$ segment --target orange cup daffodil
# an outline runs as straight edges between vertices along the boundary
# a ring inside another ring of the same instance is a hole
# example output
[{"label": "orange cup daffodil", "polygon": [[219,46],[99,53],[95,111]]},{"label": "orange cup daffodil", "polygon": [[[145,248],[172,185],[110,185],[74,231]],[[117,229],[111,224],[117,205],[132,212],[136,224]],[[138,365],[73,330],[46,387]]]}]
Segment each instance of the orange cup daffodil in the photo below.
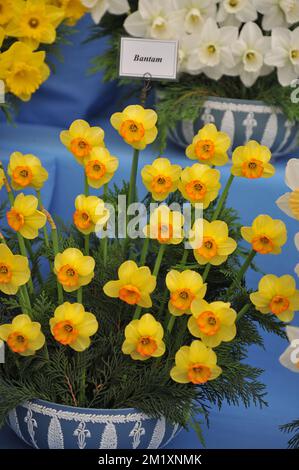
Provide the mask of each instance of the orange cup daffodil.
[{"label": "orange cup daffodil", "polygon": [[219,132],[214,124],[208,124],[203,127],[193,139],[193,142],[186,148],[186,156],[193,160],[198,160],[198,162],[209,165],[222,166],[228,162],[228,156],[227,152],[231,144],[231,138],[224,132]]},{"label": "orange cup daffodil", "polygon": [[28,259],[24,256],[18,255],[14,255],[5,243],[0,243],[0,291],[8,295],[15,295],[18,291],[19,287],[26,284],[30,278],[30,272]]},{"label": "orange cup daffodil", "polygon": [[281,247],[287,242],[287,232],[285,224],[281,220],[273,219],[268,215],[260,215],[256,218],[255,218],[251,227],[241,227],[242,238],[252,245],[253,250],[261,254],[281,254]]},{"label": "orange cup daffodil", "polygon": [[294,319],[294,312],[299,309],[299,290],[296,289],[296,283],[294,278],[289,275],[284,275],[280,277],[270,274],[265,276],[259,281],[258,291],[250,294],[250,299],[258,311],[264,314],[268,314],[271,313],[277,316],[281,321],[290,322]]},{"label": "orange cup daffodil", "polygon": [[14,190],[21,190],[28,187],[32,187],[36,190],[40,190],[43,186],[45,182],[48,178],[48,172],[43,168],[40,160],[35,156],[30,154],[24,155],[20,152],[14,152],[10,157],[8,169],[8,174],[11,178],[11,183]]},{"label": "orange cup daffodil", "polygon": [[96,147],[91,150],[90,156],[85,159],[84,163],[86,176],[88,181],[89,186],[98,189],[110,181],[113,177],[119,165],[119,160],[115,157],[110,155],[109,151],[105,148],[101,147]]},{"label": "orange cup daffodil", "polygon": [[75,201],[75,206],[76,210],[73,216],[73,220],[76,227],[80,232],[86,235],[96,232],[100,231],[107,222],[110,216],[109,211],[105,206],[105,202],[96,196],[92,196],[78,195]]},{"label": "orange cup daffodil", "polygon": [[11,324],[0,325],[0,339],[6,342],[8,346],[14,353],[18,353],[22,356],[31,356],[35,354],[37,350],[41,349],[45,343],[45,337],[41,331],[41,325],[37,322],[33,322],[27,314],[20,314],[14,318]]},{"label": "orange cup daffodil", "polygon": [[217,198],[221,185],[219,181],[220,177],[220,173],[217,169],[212,169],[207,165],[196,163],[191,167],[187,167],[182,171],[179,185],[179,189],[184,198],[191,202],[192,204],[199,203],[203,204],[203,209],[207,208],[211,202]]},{"label": "orange cup daffodil", "polygon": [[143,183],[148,191],[152,194],[153,199],[156,201],[162,201],[167,198],[170,193],[176,191],[178,186],[180,175],[182,170],[179,165],[172,165],[170,161],[166,158],[156,158],[151,165],[147,165],[142,169],[141,174]]},{"label": "orange cup daffodil", "polygon": [[202,276],[198,273],[189,269],[182,272],[171,270],[166,277],[166,285],[170,293],[170,299],[168,305],[169,312],[173,315],[178,316],[185,314],[191,314],[191,305],[194,300],[201,299],[206,295],[207,285],[203,283]]},{"label": "orange cup daffodil", "polygon": [[197,299],[192,302],[191,309],[192,315],[189,319],[188,324],[188,328],[191,334],[196,337],[201,339],[206,346],[214,348],[221,344],[222,341],[227,342],[232,341],[235,337],[237,332],[235,323],[237,316],[236,312],[231,308],[230,303],[227,303],[219,301],[209,303],[202,299]]},{"label": "orange cup daffodil", "polygon": [[192,383],[197,385],[204,384],[209,381],[218,378],[222,371],[222,370],[217,364],[217,357],[215,352],[209,348],[201,341],[195,339],[190,346],[184,346],[179,349],[175,356],[175,366],[170,370],[170,375],[173,380],[179,383]]},{"label": "orange cup daffodil", "polygon": [[95,316],[91,312],[86,312],[83,305],[79,303],[72,304],[66,301],[55,310],[54,317],[50,319],[50,324],[51,332],[57,342],[65,346],[69,346],[74,350],[78,352],[82,352],[90,346],[91,342],[90,337],[94,335],[98,330],[98,322]]},{"label": "orange cup daffodil", "polygon": [[232,163],[233,163],[231,171],[232,175],[239,177],[244,177],[250,179],[267,178],[272,177],[275,173],[275,167],[269,163],[272,155],[270,150],[268,147],[261,145],[255,141],[249,141],[246,145],[237,147],[234,151],[232,157]]},{"label": "orange cup daffodil", "polygon": [[31,195],[26,196],[21,192],[15,199],[14,203],[10,211],[8,211],[6,215],[8,224],[12,229],[21,234],[24,238],[29,239],[35,239],[38,235],[38,230],[45,226],[46,222],[46,217],[41,211],[37,210],[38,204],[38,200],[35,196]]},{"label": "orange cup daffodil", "polygon": [[58,253],[55,258],[54,267],[54,271],[60,284],[61,284],[66,292],[72,292],[79,289],[81,287],[89,284],[94,276],[95,260],[89,256],[84,256],[80,250],[76,248],[68,248],[62,253]]},{"label": "orange cup daffodil", "polygon": [[144,233],[148,238],[155,239],[161,244],[172,244],[176,245],[182,242],[184,238],[184,233],[183,229],[184,221],[184,216],[180,212],[176,211],[171,211],[166,205],[162,205],[157,208],[154,211],[150,216],[150,220],[148,225],[144,227]]},{"label": "orange cup daffodil", "polygon": [[121,112],[114,113],[111,117],[111,125],[115,128],[126,143],[139,150],[143,150],[147,145],[154,142],[158,133],[156,125],[158,116],[154,110],[146,109],[139,105],[129,105]]},{"label": "orange cup daffodil", "polygon": [[131,321],[125,328],[125,340],[122,347],[122,352],[131,356],[132,359],[144,361],[152,357],[161,357],[165,352],[165,345],[163,341],[164,332],[161,324],[150,314],[146,312],[140,319]]}]

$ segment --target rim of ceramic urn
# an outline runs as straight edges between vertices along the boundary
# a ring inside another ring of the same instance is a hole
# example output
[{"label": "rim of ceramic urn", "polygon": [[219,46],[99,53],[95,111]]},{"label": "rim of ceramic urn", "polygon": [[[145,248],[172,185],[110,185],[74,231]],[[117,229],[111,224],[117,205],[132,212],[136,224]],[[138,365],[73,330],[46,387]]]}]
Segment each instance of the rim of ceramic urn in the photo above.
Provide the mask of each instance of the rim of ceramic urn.
[{"label": "rim of ceramic urn", "polygon": [[215,102],[219,101],[223,101],[228,103],[230,102],[243,103],[254,105],[274,107],[275,109],[275,106],[268,105],[265,101],[259,100],[253,100],[237,98],[232,98],[217,96],[211,96],[207,95],[205,100],[208,101],[215,101]]},{"label": "rim of ceramic urn", "polygon": [[92,408],[76,407],[71,405],[67,405],[53,402],[41,399],[31,399],[26,401],[29,403],[34,403],[39,404],[45,406],[58,407],[62,407],[66,409],[69,409],[73,411],[85,413],[88,412],[93,413],[97,411],[102,412],[107,414],[108,413],[112,411],[113,413],[117,414],[120,412],[130,412],[143,413],[142,411],[135,408]]}]

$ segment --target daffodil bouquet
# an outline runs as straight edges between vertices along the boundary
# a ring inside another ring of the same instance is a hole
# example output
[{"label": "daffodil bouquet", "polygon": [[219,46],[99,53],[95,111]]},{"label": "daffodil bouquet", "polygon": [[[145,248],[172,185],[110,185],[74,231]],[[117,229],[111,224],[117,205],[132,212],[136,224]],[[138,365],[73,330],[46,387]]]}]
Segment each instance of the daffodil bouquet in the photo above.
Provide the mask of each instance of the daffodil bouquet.
[{"label": "daffodil bouquet", "polygon": [[[265,405],[265,389],[259,378],[262,370],[245,362],[250,345],[263,345],[259,327],[284,337],[284,322],[290,322],[299,306],[299,294],[292,276],[277,277],[271,274],[262,277],[255,293],[246,288],[245,273],[256,256],[278,255],[287,240],[287,231],[283,222],[262,214],[245,227],[240,226],[236,212],[225,204],[234,178],[269,178],[275,173],[269,149],[254,141],[234,150],[230,178],[221,193],[220,167],[228,163],[229,137],[210,123],[200,130],[186,150],[186,165],[184,169],[164,157],[157,158],[141,169],[141,176],[148,193],[139,210],[137,181],[143,150],[157,138],[157,113],[138,105],[131,105],[111,117],[111,124],[133,152],[130,182],[120,187],[111,184],[118,167],[118,158],[110,154],[104,142],[104,131],[78,119],[59,136],[82,169],[82,179],[85,183],[74,203],[73,226],[67,227],[49,214],[42,204],[42,188],[48,176],[38,157],[17,152],[11,155],[8,168],[1,167],[0,180],[3,192],[7,192],[10,207],[2,206],[2,216],[9,226],[2,225],[0,251],[0,338],[6,345],[5,363],[1,365],[0,388],[0,415],[2,422],[9,410],[25,400],[37,398],[67,405],[98,408],[135,408],[153,416],[164,416],[168,420],[186,427],[200,414],[207,416],[209,407],[223,402]],[[145,208],[142,220],[138,231],[132,215]],[[128,210],[124,211],[120,205],[119,198],[126,198]],[[190,222],[183,214],[183,204],[190,209]],[[49,266],[40,272],[41,258],[46,258]],[[36,194],[24,195],[24,188],[32,188]]]}]

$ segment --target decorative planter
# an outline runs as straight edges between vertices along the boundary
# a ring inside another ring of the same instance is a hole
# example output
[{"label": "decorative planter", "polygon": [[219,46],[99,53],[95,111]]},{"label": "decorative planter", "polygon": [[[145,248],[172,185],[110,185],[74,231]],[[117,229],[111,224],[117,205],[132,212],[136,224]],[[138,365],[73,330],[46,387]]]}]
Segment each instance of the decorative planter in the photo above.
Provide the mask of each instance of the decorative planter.
[{"label": "decorative planter", "polygon": [[275,159],[290,152],[298,147],[299,125],[289,121],[280,109],[275,108],[268,106],[262,101],[256,101],[222,98],[209,97],[204,104],[202,112],[199,117],[195,122],[189,121],[183,121],[179,123],[175,129],[169,131],[169,136],[172,142],[184,148],[192,142],[193,137],[201,127],[208,123],[214,123],[218,129],[228,133],[232,140],[232,148],[242,145],[249,140],[255,140],[270,148]]},{"label": "decorative planter", "polygon": [[33,400],[20,405],[9,413],[7,421],[11,429],[26,443],[30,446],[39,449],[156,449],[164,447],[177,436],[181,429],[178,425],[169,424],[164,418],[155,419],[133,409],[117,409],[113,410],[76,408],[69,406],[60,405],[40,400]]}]

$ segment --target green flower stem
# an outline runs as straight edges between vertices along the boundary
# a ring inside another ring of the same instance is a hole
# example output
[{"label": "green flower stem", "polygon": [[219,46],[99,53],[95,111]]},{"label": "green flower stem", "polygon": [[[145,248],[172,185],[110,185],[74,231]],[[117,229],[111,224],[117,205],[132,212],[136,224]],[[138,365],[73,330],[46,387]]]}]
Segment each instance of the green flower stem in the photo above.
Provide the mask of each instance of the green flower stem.
[{"label": "green flower stem", "polygon": [[202,276],[203,282],[205,282],[208,276],[209,272],[211,268],[211,264],[209,262],[206,266]]},{"label": "green flower stem", "polygon": [[6,244],[6,241],[2,233],[0,231],[0,243]]},{"label": "green flower stem", "polygon": [[89,196],[89,188],[88,179],[86,174],[84,170],[84,192],[85,196]]},{"label": "green flower stem", "polygon": [[85,255],[87,256],[89,255],[90,239],[90,235],[85,235],[84,238],[84,245]]},{"label": "green flower stem", "polygon": [[[43,208],[43,212],[46,216],[51,228],[51,234],[53,247],[54,257],[54,259],[59,252],[59,243],[57,229],[56,225],[49,212],[44,209]],[[58,300],[60,306],[64,301],[63,290],[63,289],[57,278],[57,286]]]},{"label": "green flower stem", "polygon": [[176,317],[175,316],[170,314],[170,318],[168,322],[167,329],[168,333],[171,333],[175,323],[176,319]]},{"label": "green flower stem", "polygon": [[148,252],[150,242],[150,238],[148,237],[144,239],[143,246],[140,258],[140,266],[144,266],[144,265],[146,262],[146,260]]},{"label": "green flower stem", "polygon": [[222,210],[224,204],[226,200],[231,186],[234,179],[234,175],[231,174],[227,182],[225,187],[219,200],[212,218],[212,221],[216,220],[219,216]]},{"label": "green flower stem", "polygon": [[28,302],[25,297],[24,292],[23,286],[20,286],[18,292],[19,301],[21,306],[22,312],[24,314],[28,314],[32,320],[31,308],[28,306]]},{"label": "green flower stem", "polygon": [[77,302],[82,304],[83,302],[83,291],[82,287],[78,289],[77,294]]},{"label": "green flower stem", "polygon": [[130,183],[129,188],[128,203],[128,207],[134,202],[135,202],[137,190],[136,189],[136,185],[138,166],[139,156],[140,152],[138,149],[134,149],[134,151],[131,169]]},{"label": "green flower stem", "polygon": [[[32,264],[34,263],[34,253],[31,244],[29,240],[25,240],[25,246],[31,260]],[[43,285],[43,281],[40,270],[37,262],[35,267],[36,269],[37,280],[41,288]]]},{"label": "green flower stem", "polygon": [[85,406],[86,394],[86,369],[85,364],[86,352],[84,351],[82,352],[78,352],[77,355],[77,363],[78,371],[80,375],[80,382],[79,401],[80,405],[83,407]]},{"label": "green flower stem", "polygon": [[238,274],[234,282],[233,281],[233,285],[235,285],[235,283],[240,282],[253,260],[256,254],[256,251],[252,250],[251,250],[245,261]]},{"label": "green flower stem", "polygon": [[160,318],[164,309],[165,303],[167,302],[169,294],[169,292],[167,288],[165,288],[160,305],[158,312],[157,317]]},{"label": "green flower stem", "polygon": [[[46,224],[43,228],[44,238],[45,243],[48,248],[50,247],[49,241],[48,230],[47,232],[47,228]],[[39,208],[42,212],[44,208],[42,201],[40,190],[37,190],[36,192],[39,204]]]},{"label": "green flower stem", "polygon": [[26,285],[24,285],[20,287],[21,294],[23,301],[24,307],[26,310],[25,314],[26,312],[30,317],[32,319],[33,319],[32,308],[30,299]]},{"label": "green flower stem", "polygon": [[250,307],[250,304],[245,304],[242,308],[238,313],[237,315],[236,322],[237,322],[246,314]]},{"label": "green flower stem", "polygon": [[[28,260],[28,256],[26,248],[24,239],[22,235],[18,232],[17,231],[17,235],[20,251],[21,255],[27,258]],[[31,293],[34,293],[34,288],[32,279],[31,276],[28,282],[29,288],[29,289]],[[27,291],[27,288],[26,289]]]},{"label": "green flower stem", "polygon": [[156,260],[153,272],[153,275],[157,277],[158,276],[161,265],[166,248],[166,244],[161,244],[160,247]]},{"label": "green flower stem", "polygon": [[180,262],[180,266],[182,270],[185,268],[188,258],[189,254],[189,250],[185,249],[184,250],[183,255],[181,260]]}]

